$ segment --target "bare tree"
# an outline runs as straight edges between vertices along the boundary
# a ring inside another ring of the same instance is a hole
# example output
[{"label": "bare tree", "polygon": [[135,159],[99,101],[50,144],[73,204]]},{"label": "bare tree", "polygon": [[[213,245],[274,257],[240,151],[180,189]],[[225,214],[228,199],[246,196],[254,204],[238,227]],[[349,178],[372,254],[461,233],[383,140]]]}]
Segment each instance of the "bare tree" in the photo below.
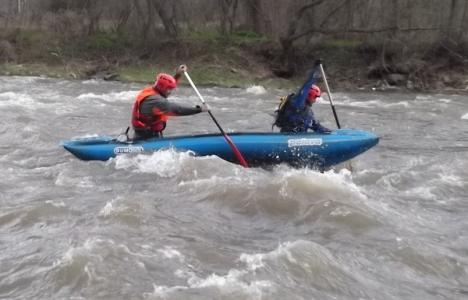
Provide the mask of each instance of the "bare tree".
[{"label": "bare tree", "polygon": [[254,32],[265,34],[271,34],[271,20],[266,16],[265,11],[262,0],[244,0],[247,11],[248,17],[251,24],[251,27]]},{"label": "bare tree", "polygon": [[178,28],[175,13],[175,9],[173,1],[157,0],[149,1],[147,2],[151,2],[154,6],[163,24],[166,34],[171,37],[178,37]]},{"label": "bare tree", "polygon": [[461,46],[468,44],[466,32],[468,25],[468,0],[274,0],[126,0],[0,0],[0,21],[6,27],[25,27],[54,30],[71,39],[79,35],[86,35],[104,31],[120,31],[131,26],[134,31],[140,33],[133,38],[143,42],[137,46],[152,46],[161,35],[173,38],[180,37],[182,28],[197,31],[210,31],[217,28],[222,34],[230,34],[237,28],[268,35],[276,40],[282,51],[276,58],[277,75],[288,76],[294,74],[297,63],[296,47],[301,43],[329,39],[352,39],[371,44],[377,56],[381,55],[382,67],[390,70],[392,62],[389,56],[398,42],[403,47],[419,46],[442,45],[460,53]]},{"label": "bare tree", "polygon": [[299,38],[303,36],[303,33],[298,33],[298,29],[303,17],[308,10],[310,10],[324,2],[326,0],[314,0],[309,3],[301,6],[296,10],[292,18],[290,18],[286,35],[280,37],[280,43],[282,47],[282,53],[280,59],[281,66],[280,70],[276,71],[277,75],[281,76],[288,77],[293,75],[295,71],[294,60],[294,52],[293,43]]},{"label": "bare tree", "polygon": [[146,0],[145,5],[139,0],[134,0],[134,5],[136,12],[136,20],[138,24],[138,31],[141,32],[142,41],[146,42],[150,33],[154,23],[152,22],[154,13],[153,6],[150,0]]},{"label": "bare tree", "polygon": [[237,10],[238,6],[238,0],[219,0],[220,8],[221,6],[220,26],[220,30],[222,34],[227,34],[232,33],[236,19]]},{"label": "bare tree", "polygon": [[121,32],[128,23],[131,15],[135,9],[135,3],[133,2],[125,2],[121,8],[121,9],[117,11],[113,19],[114,21],[114,31],[119,32]]},{"label": "bare tree", "polygon": [[[463,40],[463,35],[465,29],[468,28],[468,1],[465,1],[463,11],[462,21],[460,25],[458,39]],[[468,36],[465,36],[465,39],[467,39],[463,42],[468,42]]]},{"label": "bare tree", "polygon": [[98,0],[85,0],[83,4],[83,8],[84,14],[88,16],[89,20],[89,24],[87,29],[87,33],[88,35],[93,34],[97,31],[99,31],[99,24],[101,16],[103,12],[103,10],[98,7]]}]

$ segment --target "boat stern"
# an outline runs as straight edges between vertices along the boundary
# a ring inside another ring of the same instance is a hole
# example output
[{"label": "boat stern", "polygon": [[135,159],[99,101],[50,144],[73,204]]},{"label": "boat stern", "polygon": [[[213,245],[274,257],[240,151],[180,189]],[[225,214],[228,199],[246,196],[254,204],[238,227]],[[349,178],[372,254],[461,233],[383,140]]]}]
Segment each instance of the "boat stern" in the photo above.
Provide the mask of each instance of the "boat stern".
[{"label": "boat stern", "polygon": [[[353,158],[365,152],[373,147],[379,143],[380,137],[375,134],[371,132],[361,130],[351,129],[339,129],[334,131],[330,136],[330,143],[335,145],[335,151],[334,155],[326,158],[326,165],[329,166],[335,165],[344,162]],[[332,138],[334,134],[337,138]],[[339,143],[341,141],[345,141],[347,142]]]},{"label": "boat stern", "polygon": [[61,141],[60,145],[65,149],[81,160],[99,160],[104,161],[110,158],[115,156],[114,149],[115,147],[113,138],[108,136],[97,136],[95,137],[89,137],[70,140]]}]

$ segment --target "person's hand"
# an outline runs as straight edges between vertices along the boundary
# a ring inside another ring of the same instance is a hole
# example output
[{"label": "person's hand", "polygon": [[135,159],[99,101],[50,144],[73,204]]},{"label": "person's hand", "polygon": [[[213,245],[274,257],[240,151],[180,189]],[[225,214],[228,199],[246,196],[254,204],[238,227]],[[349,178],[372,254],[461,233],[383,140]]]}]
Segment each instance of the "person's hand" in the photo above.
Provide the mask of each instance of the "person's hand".
[{"label": "person's hand", "polygon": [[197,108],[199,108],[201,112],[208,112],[210,110],[207,104],[203,103],[205,104],[200,105],[202,106],[197,105]]},{"label": "person's hand", "polygon": [[184,73],[185,72],[187,72],[187,66],[184,64],[183,64],[179,66],[176,71],[176,74],[180,74],[180,75]]},{"label": "person's hand", "polygon": [[210,109],[206,103],[203,103],[201,107],[201,111],[204,112],[208,112]]}]

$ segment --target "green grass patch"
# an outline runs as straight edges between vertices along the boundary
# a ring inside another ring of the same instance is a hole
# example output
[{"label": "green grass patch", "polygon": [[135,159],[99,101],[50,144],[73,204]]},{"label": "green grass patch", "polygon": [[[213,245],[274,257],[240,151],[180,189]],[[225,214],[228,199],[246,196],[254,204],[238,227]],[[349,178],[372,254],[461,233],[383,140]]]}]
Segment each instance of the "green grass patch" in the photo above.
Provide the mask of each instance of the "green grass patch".
[{"label": "green grass patch", "polygon": [[[215,85],[229,87],[245,87],[253,84],[253,80],[252,76],[246,76],[239,72],[234,72],[221,66],[216,65],[196,64],[191,64],[189,71],[189,73],[193,81],[198,85]],[[161,72],[165,72],[172,75],[174,67],[167,67],[151,64],[143,66],[134,66],[136,65],[120,67],[117,71],[121,80],[135,82],[146,82],[144,83],[154,82],[156,75]],[[182,78],[181,83],[183,85],[189,85],[185,78]]]},{"label": "green grass patch", "polygon": [[249,44],[262,43],[267,42],[272,40],[266,36],[254,32],[248,31],[236,31],[227,37],[235,44]]},{"label": "green grass patch", "polygon": [[118,32],[109,32],[111,33],[103,32],[99,32],[95,34],[88,37],[84,40],[84,44],[86,48],[90,50],[105,51],[120,51],[126,48],[131,46],[131,42],[129,38],[126,34]]},{"label": "green grass patch", "polygon": [[136,65],[126,66],[120,67],[117,71],[120,79],[124,81],[145,82],[154,82],[157,73],[164,72],[159,68],[158,68],[153,65],[138,66]]},{"label": "green grass patch", "polygon": [[333,39],[331,40],[327,40],[323,41],[320,45],[320,47],[325,48],[332,48],[344,50],[356,49],[358,47],[362,45],[362,41],[350,39]]},{"label": "green grass patch", "polygon": [[211,43],[221,43],[224,45],[227,43],[236,44],[234,45],[261,43],[266,42],[272,40],[267,37],[254,32],[248,31],[235,31],[229,34],[221,34],[220,32],[207,30],[208,31],[188,31],[182,34],[182,39],[186,39],[195,41],[199,41]]},{"label": "green grass patch", "polygon": [[184,39],[194,40],[199,41],[213,41],[219,39],[221,35],[216,31],[212,31],[206,30],[208,31],[187,31],[183,33],[181,37]]},{"label": "green grass patch", "polygon": [[57,49],[60,48],[61,41],[60,38],[51,33],[41,31],[23,30],[19,30],[14,39],[15,47],[19,50],[18,54],[22,61],[38,61],[57,62],[56,56],[50,54],[52,53],[57,53]]},{"label": "green grass patch", "polygon": [[20,45],[24,47],[28,47],[36,45],[41,42],[49,39],[49,35],[45,32],[40,31],[24,30],[20,30],[15,37],[16,42]]},{"label": "green grass patch", "polygon": [[78,78],[82,75],[79,70],[73,70],[62,65],[50,65],[42,63],[31,63],[27,64],[0,64],[0,74],[6,75],[21,76],[45,76],[55,78],[67,78],[74,79]]}]

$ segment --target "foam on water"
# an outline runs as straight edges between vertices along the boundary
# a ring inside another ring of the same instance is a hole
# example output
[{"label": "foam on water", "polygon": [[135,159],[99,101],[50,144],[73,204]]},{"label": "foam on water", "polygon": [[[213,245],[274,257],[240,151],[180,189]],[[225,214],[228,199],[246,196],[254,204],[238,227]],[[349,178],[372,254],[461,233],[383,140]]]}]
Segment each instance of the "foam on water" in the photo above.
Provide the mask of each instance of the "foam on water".
[{"label": "foam on water", "polygon": [[[265,295],[271,294],[272,283],[264,280],[245,282],[240,280],[239,277],[244,274],[235,271],[231,271],[225,276],[219,276],[214,274],[204,279],[193,276],[186,286],[171,286],[171,287],[154,284],[154,289],[152,293],[144,293],[143,296],[146,299],[157,299],[171,297],[173,296],[179,299],[179,293],[184,298],[191,298],[195,294],[204,293],[209,298],[215,299],[219,297],[221,298],[230,297],[238,299],[264,299]],[[215,289],[215,291],[211,291],[211,289]]]},{"label": "foam on water", "polygon": [[247,93],[250,93],[256,95],[262,95],[267,93],[266,89],[262,86],[258,86],[255,85],[248,87],[246,90]]},{"label": "foam on water", "polygon": [[438,174],[439,177],[441,182],[450,186],[462,187],[466,184],[468,179],[465,178],[465,180],[459,176],[454,174],[448,173],[442,173]]},{"label": "foam on water", "polygon": [[136,246],[136,250],[131,250],[124,244],[119,244],[110,239],[96,238],[89,238],[84,241],[82,245],[68,247],[64,252],[53,264],[54,273],[53,274],[56,286],[60,288],[69,286],[73,287],[94,282],[108,282],[106,278],[101,276],[106,261],[113,257],[119,258],[132,264],[143,272],[147,272],[146,267],[151,266],[152,262],[159,267],[164,267],[173,269],[165,277],[173,277],[186,283],[171,286],[158,284],[158,282],[153,283],[153,292],[142,294],[146,298],[175,296],[186,293],[190,294],[197,290],[204,291],[209,295],[231,295],[236,294],[243,298],[256,299],[261,299],[263,295],[268,294],[273,282],[266,280],[258,280],[254,278],[255,272],[247,267],[233,268],[223,274],[212,273],[202,277],[199,272],[204,268],[203,264],[191,265],[183,254],[175,247],[167,246],[153,250],[151,245]]},{"label": "foam on water", "polygon": [[350,100],[340,101],[336,101],[337,104],[354,107],[371,108],[376,108],[374,107],[383,108],[401,107],[406,108],[410,106],[410,104],[406,101],[401,101],[393,103],[389,103],[385,101],[379,100],[360,101],[356,101],[349,99]]},{"label": "foam on water", "polygon": [[428,201],[429,200],[436,200],[437,198],[433,191],[434,187],[420,186],[416,186],[418,187],[411,188],[407,190],[406,190],[401,194],[409,198],[413,198],[417,197],[424,200]]},{"label": "foam on water", "polygon": [[199,174],[195,177],[187,177],[179,183],[180,190],[185,190],[190,193],[203,195],[204,201],[213,201],[218,205],[223,205],[240,214],[250,216],[260,213],[280,217],[287,217],[291,219],[302,219],[306,217],[309,208],[315,208],[325,214],[330,209],[322,209],[324,201],[332,201],[331,210],[343,204],[353,207],[354,212],[361,212],[369,217],[376,213],[369,210],[366,195],[351,181],[351,177],[344,171],[336,174],[332,171],[322,174],[313,170],[303,169],[297,170],[284,166],[272,171],[268,171],[260,169],[254,169],[246,170],[241,168],[229,171],[225,171],[221,174]]},{"label": "foam on water", "polygon": [[442,98],[438,100],[443,103],[447,103],[447,104],[452,102],[452,100],[450,99]]},{"label": "foam on water", "polygon": [[222,160],[214,156],[194,157],[193,152],[182,152],[172,149],[168,150],[160,150],[155,152],[150,155],[144,154],[140,154],[136,156],[119,155],[114,159],[109,161],[109,164],[115,163],[115,168],[120,169],[131,170],[138,173],[145,173],[156,174],[161,177],[168,178],[183,175],[198,161]]},{"label": "foam on water", "polygon": [[255,271],[261,268],[265,268],[266,264],[270,261],[275,261],[279,259],[283,258],[287,261],[294,264],[298,264],[298,262],[293,256],[290,250],[305,241],[297,241],[291,242],[280,243],[278,247],[272,251],[265,253],[249,254],[243,253],[238,260],[246,264],[248,270]]},{"label": "foam on water", "polygon": [[18,106],[32,109],[37,108],[37,107],[43,105],[27,94],[12,92],[2,92],[4,93],[0,93],[0,106]]},{"label": "foam on water", "polygon": [[107,216],[111,215],[112,212],[116,210],[114,208],[112,202],[111,200],[111,202],[107,202],[106,204],[99,213],[100,216]]},{"label": "foam on water", "polygon": [[93,79],[87,79],[89,80],[85,80],[81,82],[82,84],[87,85],[87,84],[92,85],[99,85],[103,82],[101,80]]},{"label": "foam on water", "polygon": [[[278,247],[270,252],[249,254],[244,253],[240,256],[239,261],[244,263],[248,271],[254,272],[258,272],[263,269],[268,271],[268,268],[300,268],[304,269],[305,273],[314,273],[320,271],[328,272],[334,269],[339,272],[342,267],[328,249],[314,242],[303,240],[295,240],[297,241],[279,243]],[[318,274],[316,275],[326,277],[325,274]]]},{"label": "foam on water", "polygon": [[104,242],[102,241],[104,240],[92,238],[94,239],[88,239],[84,242],[83,246],[70,246],[65,252],[62,257],[57,260],[52,264],[55,266],[60,266],[73,264],[76,260],[77,257],[89,255],[92,251],[99,243]]},{"label": "foam on water", "polygon": [[182,263],[185,261],[185,257],[177,250],[170,246],[166,246],[162,249],[158,249],[158,253],[159,251],[165,257],[169,259],[177,258],[181,264]]},{"label": "foam on water", "polygon": [[76,97],[76,99],[81,100],[97,100],[95,99],[101,100],[105,102],[113,102],[111,103],[119,102],[132,103],[132,102],[135,98],[138,92],[139,91],[122,91],[120,92],[113,92],[105,94],[101,94],[89,93],[82,94]]},{"label": "foam on water", "polygon": [[282,188],[281,193],[285,195],[298,189],[307,192],[315,192],[313,193],[322,192],[327,193],[332,191],[334,192],[343,193],[343,196],[351,196],[365,199],[366,197],[361,191],[359,187],[352,182],[351,172],[345,168],[336,173],[333,169],[324,173],[320,173],[316,171],[308,169],[290,169],[283,173],[281,168],[277,169],[281,173],[276,173],[281,176],[279,183],[280,182],[285,183]]},{"label": "foam on water", "polygon": [[[235,263],[236,267],[229,269],[225,274],[212,273],[205,277],[201,277],[185,265],[173,273],[176,277],[186,280],[186,284],[170,286],[153,283],[153,293],[147,293],[143,296],[150,298],[154,297],[175,298],[198,294],[197,290],[211,297],[219,298],[236,296],[249,299],[263,299],[270,296],[287,295],[295,290],[296,284],[307,285],[320,289],[329,289],[351,291],[355,294],[359,294],[359,287],[348,286],[346,282],[350,280],[358,282],[361,278],[352,274],[346,269],[345,264],[339,262],[331,252],[321,245],[306,240],[295,240],[297,241],[279,243],[278,247],[268,252],[251,254],[241,253]],[[280,274],[289,274],[286,280],[282,280]]]},{"label": "foam on water", "polygon": [[415,100],[420,101],[426,101],[430,99],[431,97],[428,95],[417,95],[415,99]]},{"label": "foam on water", "polygon": [[461,118],[462,119],[468,120],[468,113],[464,114]]},{"label": "foam on water", "polygon": [[100,135],[96,133],[90,133],[86,134],[77,136],[73,136],[69,139],[72,140],[79,140],[83,139],[83,140],[95,138],[99,137]]},{"label": "foam on water", "polygon": [[[163,297],[176,297],[186,295],[186,296],[194,294],[197,290],[202,291],[211,297],[235,296],[250,299],[263,299],[263,296],[271,293],[274,286],[273,282],[266,280],[257,280],[253,278],[256,272],[248,267],[230,269],[224,274],[211,273],[205,277],[198,276],[193,270],[194,267],[186,264],[182,264],[179,269],[175,270],[173,274],[177,277],[186,281],[186,285],[178,285],[172,286],[153,284],[153,292],[144,294],[144,298]],[[185,261],[184,256],[177,251],[171,248],[159,249],[168,259],[172,259],[176,258],[181,264]]]},{"label": "foam on water", "polygon": [[374,214],[373,209],[369,210],[367,197],[360,187],[354,183],[352,174],[344,168],[338,172],[330,171],[323,173],[308,169],[295,169],[285,165],[275,168],[271,171],[258,168],[245,169],[237,165],[225,161],[215,156],[207,157],[196,157],[189,152],[179,152],[172,150],[163,150],[151,154],[127,155],[118,156],[106,164],[115,166],[116,170],[125,170],[140,174],[154,174],[162,178],[171,178],[175,180],[174,187],[179,195],[189,201],[209,201],[229,208],[235,212],[246,215],[257,214],[261,212],[279,216],[288,216],[292,218],[297,218],[302,215],[305,208],[327,200],[333,200],[333,204],[324,213],[330,210],[331,216],[349,216],[349,209],[342,207],[341,203],[352,207],[352,211],[366,214],[370,216]]},{"label": "foam on water", "polygon": [[11,81],[14,86],[18,86],[18,84],[29,84],[37,82],[37,81],[42,79],[42,78],[34,76],[0,76],[1,79],[9,83],[10,83]]},{"label": "foam on water", "polygon": [[17,107],[24,108],[28,115],[32,115],[32,112],[43,109],[48,109],[50,113],[52,111],[57,115],[61,115],[66,113],[70,113],[75,111],[72,107],[68,106],[66,102],[67,98],[62,96],[58,93],[49,91],[38,96],[36,96],[34,91],[30,94],[8,91],[10,92],[6,92],[0,93],[0,107]]},{"label": "foam on water", "polygon": [[67,171],[61,171],[57,176],[55,183],[56,186],[77,186],[77,187],[89,189],[90,188],[94,188],[96,185],[93,180],[91,176],[79,177],[70,176],[69,172]]},{"label": "foam on water", "polygon": [[66,207],[66,205],[62,200],[56,201],[50,200],[45,201],[46,204],[49,204],[57,208],[61,208]]},{"label": "foam on water", "polygon": [[224,103],[228,101],[231,101],[231,98],[227,97],[219,96],[211,96],[210,98],[209,96],[210,103],[208,104],[215,102],[213,103],[219,102]]}]

